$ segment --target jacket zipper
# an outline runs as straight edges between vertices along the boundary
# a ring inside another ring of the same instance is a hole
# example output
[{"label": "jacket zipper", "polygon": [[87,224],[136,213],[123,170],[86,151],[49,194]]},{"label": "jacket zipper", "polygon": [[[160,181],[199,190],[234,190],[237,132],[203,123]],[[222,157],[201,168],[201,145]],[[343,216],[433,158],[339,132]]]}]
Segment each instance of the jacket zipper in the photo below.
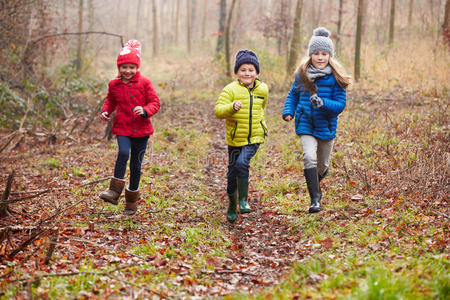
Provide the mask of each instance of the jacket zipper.
[{"label": "jacket zipper", "polygon": [[[251,141],[250,143],[252,128],[252,112],[253,100],[253,96],[252,91],[255,86],[251,89],[247,89],[249,90],[250,98],[249,118],[249,127],[248,142],[250,145]],[[256,83],[255,84],[256,86]]]},{"label": "jacket zipper", "polygon": [[231,133],[232,140],[234,140],[237,129],[237,122],[235,122],[235,125]]},{"label": "jacket zipper", "polygon": [[260,121],[260,123],[262,127],[264,134],[265,137],[266,135],[266,130],[264,126],[262,121]]}]

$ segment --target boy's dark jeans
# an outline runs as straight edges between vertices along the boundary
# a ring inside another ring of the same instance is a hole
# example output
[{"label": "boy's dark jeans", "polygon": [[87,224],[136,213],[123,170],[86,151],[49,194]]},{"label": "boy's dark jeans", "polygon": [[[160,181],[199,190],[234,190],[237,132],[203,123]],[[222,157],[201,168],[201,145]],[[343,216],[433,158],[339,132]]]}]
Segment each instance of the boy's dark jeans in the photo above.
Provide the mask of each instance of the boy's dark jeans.
[{"label": "boy's dark jeans", "polygon": [[122,136],[118,135],[117,140],[119,148],[114,171],[114,177],[120,179],[124,179],[128,159],[130,156],[130,151],[131,149],[130,170],[130,183],[128,189],[133,191],[138,190],[141,174],[141,168],[143,159],[146,149],[149,137],[150,136],[142,137],[134,137]]},{"label": "boy's dark jeans", "polygon": [[228,146],[228,161],[227,184],[227,193],[230,195],[236,191],[237,187],[237,178],[248,178],[249,174],[250,160],[256,153],[260,145],[261,144],[251,144],[244,146],[240,147],[236,147]]}]

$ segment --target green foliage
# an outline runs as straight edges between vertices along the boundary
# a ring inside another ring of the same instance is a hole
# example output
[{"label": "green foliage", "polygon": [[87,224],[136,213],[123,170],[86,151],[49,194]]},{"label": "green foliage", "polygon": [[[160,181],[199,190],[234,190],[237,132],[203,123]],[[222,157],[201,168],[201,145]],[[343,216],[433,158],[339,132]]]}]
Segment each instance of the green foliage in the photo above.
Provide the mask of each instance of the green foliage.
[{"label": "green foliage", "polygon": [[18,127],[20,120],[25,112],[26,108],[26,101],[9,87],[5,82],[0,82],[0,109],[2,113],[0,115],[0,126],[9,128],[14,127]]}]

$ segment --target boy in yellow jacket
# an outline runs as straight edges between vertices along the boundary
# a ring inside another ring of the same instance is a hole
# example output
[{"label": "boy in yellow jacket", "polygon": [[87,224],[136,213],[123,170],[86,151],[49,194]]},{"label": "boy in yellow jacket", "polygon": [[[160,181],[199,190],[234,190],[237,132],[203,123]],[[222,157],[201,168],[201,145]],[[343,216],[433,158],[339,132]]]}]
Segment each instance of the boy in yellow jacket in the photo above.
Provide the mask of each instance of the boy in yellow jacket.
[{"label": "boy in yellow jacket", "polygon": [[240,213],[250,213],[251,209],[248,203],[248,193],[250,160],[256,153],[261,143],[263,143],[268,133],[265,121],[265,112],[268,96],[268,86],[257,78],[260,71],[258,58],[254,52],[250,50],[239,50],[236,56],[234,71],[237,79],[224,87],[215,105],[215,114],[218,118],[225,119],[226,135],[226,142],[229,156],[227,178],[227,192],[229,199],[229,205],[227,213],[227,217],[228,221],[233,222],[237,219],[237,201],[239,201],[239,209]]}]

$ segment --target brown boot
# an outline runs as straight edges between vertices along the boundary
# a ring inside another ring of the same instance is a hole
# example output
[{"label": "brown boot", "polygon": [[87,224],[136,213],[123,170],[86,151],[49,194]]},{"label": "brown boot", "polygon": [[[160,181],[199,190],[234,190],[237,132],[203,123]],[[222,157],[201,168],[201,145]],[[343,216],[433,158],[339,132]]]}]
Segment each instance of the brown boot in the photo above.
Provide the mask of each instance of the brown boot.
[{"label": "brown boot", "polygon": [[118,204],[118,199],[120,196],[122,192],[125,185],[125,180],[112,177],[110,183],[109,188],[108,190],[101,193],[99,197],[106,202],[116,205]]},{"label": "brown boot", "polygon": [[132,215],[136,213],[138,205],[138,203],[140,199],[140,195],[139,190],[133,191],[131,191],[127,188],[125,191],[125,200],[126,198],[124,214],[127,215]]}]

